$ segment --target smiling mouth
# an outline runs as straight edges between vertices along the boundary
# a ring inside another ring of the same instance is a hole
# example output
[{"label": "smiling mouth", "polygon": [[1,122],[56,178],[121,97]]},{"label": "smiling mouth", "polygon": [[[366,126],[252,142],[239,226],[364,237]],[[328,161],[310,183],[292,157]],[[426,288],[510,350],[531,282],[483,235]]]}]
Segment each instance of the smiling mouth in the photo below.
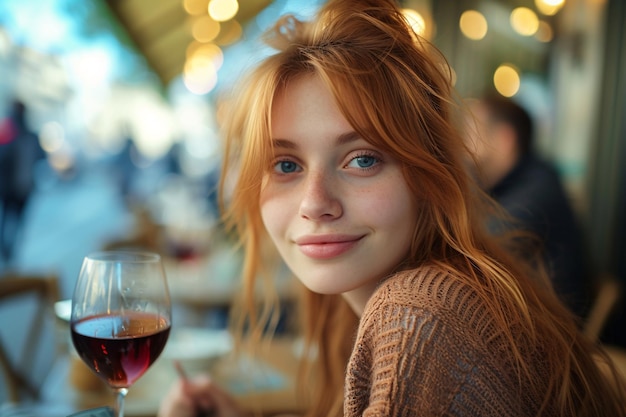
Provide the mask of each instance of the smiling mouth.
[{"label": "smiling mouth", "polygon": [[319,260],[331,259],[340,256],[349,251],[357,245],[358,245],[362,238],[362,237],[353,238],[348,240],[330,241],[315,241],[298,243],[298,246],[301,252],[307,257]]}]

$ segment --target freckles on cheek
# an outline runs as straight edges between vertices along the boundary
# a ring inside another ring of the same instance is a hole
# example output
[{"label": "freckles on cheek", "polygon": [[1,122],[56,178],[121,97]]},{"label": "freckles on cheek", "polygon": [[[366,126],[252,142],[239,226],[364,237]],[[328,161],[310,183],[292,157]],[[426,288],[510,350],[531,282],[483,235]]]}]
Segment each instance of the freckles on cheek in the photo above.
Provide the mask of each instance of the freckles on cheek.
[{"label": "freckles on cheek", "polygon": [[372,190],[364,189],[359,192],[358,199],[360,201],[358,205],[364,211],[377,216],[384,215],[394,210],[394,208],[397,204],[398,196],[397,192],[394,191],[395,185],[391,184],[391,185],[380,186]]},{"label": "freckles on cheek", "polygon": [[409,190],[406,190],[396,184],[391,184],[383,188],[389,192],[365,193],[361,205],[361,212],[366,214],[370,219],[380,224],[391,224],[395,225],[398,221],[405,222],[408,220],[416,208],[410,197]]}]

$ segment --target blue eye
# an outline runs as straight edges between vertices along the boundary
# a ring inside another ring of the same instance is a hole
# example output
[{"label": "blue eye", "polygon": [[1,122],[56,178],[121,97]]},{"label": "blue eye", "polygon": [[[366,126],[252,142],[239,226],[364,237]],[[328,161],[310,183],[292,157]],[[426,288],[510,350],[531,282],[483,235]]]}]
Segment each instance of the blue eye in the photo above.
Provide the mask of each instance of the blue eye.
[{"label": "blue eye", "polygon": [[299,170],[299,165],[292,161],[284,160],[285,161],[280,161],[275,164],[274,167],[275,171],[276,171],[280,173],[289,173],[298,172]]},{"label": "blue eye", "polygon": [[369,155],[362,155],[352,159],[347,166],[355,167],[355,166],[363,169],[370,168],[380,162],[379,158]]}]

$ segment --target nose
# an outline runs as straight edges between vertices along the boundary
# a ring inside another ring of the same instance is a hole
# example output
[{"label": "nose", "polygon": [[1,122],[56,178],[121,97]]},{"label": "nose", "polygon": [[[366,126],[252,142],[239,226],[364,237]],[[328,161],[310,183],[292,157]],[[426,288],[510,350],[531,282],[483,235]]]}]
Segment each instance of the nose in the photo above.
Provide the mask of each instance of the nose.
[{"label": "nose", "polygon": [[339,196],[337,179],[322,172],[311,172],[307,177],[303,183],[302,198],[300,204],[300,215],[304,218],[312,220],[329,220],[337,218],[341,216],[343,211]]}]

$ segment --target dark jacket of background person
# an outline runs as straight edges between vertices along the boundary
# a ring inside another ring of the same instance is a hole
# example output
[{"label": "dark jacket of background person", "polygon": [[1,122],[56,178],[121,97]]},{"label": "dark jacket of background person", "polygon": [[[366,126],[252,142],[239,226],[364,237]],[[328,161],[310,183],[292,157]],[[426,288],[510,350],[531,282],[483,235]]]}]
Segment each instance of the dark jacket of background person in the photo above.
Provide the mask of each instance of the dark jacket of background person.
[{"label": "dark jacket of background person", "polygon": [[580,317],[585,317],[590,301],[590,280],[586,263],[587,256],[583,246],[580,228],[556,170],[546,161],[531,153],[523,157],[513,171],[490,191],[491,195],[511,214],[530,230],[540,237],[544,246],[548,265],[551,272],[555,289],[569,307]]},{"label": "dark jacket of background person", "polygon": [[[539,237],[556,292],[573,312],[580,317],[585,317],[590,304],[591,282],[581,228],[559,174],[552,164],[538,155],[533,149],[533,122],[527,111],[512,100],[498,95],[489,95],[474,103],[472,108],[476,123],[484,125],[478,127],[487,148],[477,153],[478,173],[485,189],[516,219],[520,221],[522,228],[531,231]],[[512,142],[501,147],[496,141],[508,141]]]}]

